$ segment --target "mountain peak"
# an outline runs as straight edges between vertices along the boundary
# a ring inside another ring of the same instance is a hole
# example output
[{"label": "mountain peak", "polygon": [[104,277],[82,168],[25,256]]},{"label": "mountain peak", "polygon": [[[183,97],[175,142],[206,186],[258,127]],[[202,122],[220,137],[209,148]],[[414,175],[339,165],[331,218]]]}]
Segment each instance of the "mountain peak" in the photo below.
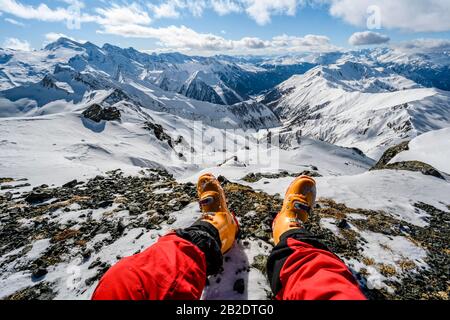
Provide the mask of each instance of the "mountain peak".
[{"label": "mountain peak", "polygon": [[80,50],[83,45],[75,40],[64,37],[61,37],[57,40],[49,44],[45,47],[45,50],[52,51],[61,48]]}]

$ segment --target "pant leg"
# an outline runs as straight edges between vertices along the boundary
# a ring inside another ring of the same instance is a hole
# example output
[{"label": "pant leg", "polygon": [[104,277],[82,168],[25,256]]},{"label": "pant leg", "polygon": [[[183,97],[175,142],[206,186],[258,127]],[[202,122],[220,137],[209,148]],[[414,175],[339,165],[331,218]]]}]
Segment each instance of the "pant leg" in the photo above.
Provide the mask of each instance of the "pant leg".
[{"label": "pant leg", "polygon": [[357,282],[348,268],[339,258],[332,253],[312,235],[305,230],[294,230],[283,235],[279,244],[273,251],[269,258],[267,267],[269,279],[272,289],[278,300],[367,300],[361,291]]},{"label": "pant leg", "polygon": [[109,270],[100,281],[93,295],[92,300],[199,300],[203,292],[208,274],[213,274],[222,267],[222,256],[219,245],[213,237],[202,227],[195,226],[188,229],[178,231],[161,238],[158,242],[142,253],[123,259]]}]

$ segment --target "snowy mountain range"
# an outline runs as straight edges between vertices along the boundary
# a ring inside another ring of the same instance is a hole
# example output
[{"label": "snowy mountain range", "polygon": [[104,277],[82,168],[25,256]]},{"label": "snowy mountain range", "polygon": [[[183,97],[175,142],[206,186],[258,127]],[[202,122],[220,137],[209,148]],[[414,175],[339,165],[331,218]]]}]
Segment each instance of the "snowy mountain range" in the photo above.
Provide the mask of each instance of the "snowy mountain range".
[{"label": "snowy mountain range", "polygon": [[82,44],[62,37],[57,41],[48,45],[28,59],[23,53],[14,52],[10,50],[1,50],[0,61],[2,63],[1,88],[6,89],[38,79],[55,68],[57,64],[62,63],[72,67],[79,72],[95,69],[120,82],[130,79],[150,85],[154,85],[166,91],[182,94],[193,99],[220,104],[232,104],[246,100],[251,95],[270,88],[287,79],[294,74],[306,71],[312,66],[307,63],[288,67],[270,66],[262,68],[257,65],[246,62],[240,62],[230,57],[191,57],[177,53],[167,54],[151,55],[139,52],[132,48],[124,49],[107,44],[100,48],[89,42]]},{"label": "snowy mountain range", "polygon": [[261,103],[269,106],[281,120],[287,129],[338,145],[357,147],[370,156],[377,159],[389,147],[429,131],[447,127],[450,120],[450,92],[432,88],[426,88],[388,69],[382,68],[371,68],[365,64],[348,60],[342,60],[337,64],[315,67],[303,75],[294,76],[260,98]]},{"label": "snowy mountain range", "polygon": [[[281,195],[294,177],[302,173],[312,175],[317,179],[320,201],[309,227],[326,237],[337,254],[349,264],[363,287],[374,298],[428,298],[445,297],[447,287],[438,281],[448,261],[448,224],[450,184],[449,150],[450,132],[450,59],[448,52],[408,53],[392,48],[346,52],[310,53],[271,57],[241,56],[192,57],[177,53],[150,54],[107,44],[101,47],[62,38],[33,53],[0,48],[0,298],[33,298],[87,299],[103,272],[120,258],[144,249],[168,230],[196,220],[199,214],[192,190],[198,176],[206,171],[221,175],[234,209],[244,226],[244,237],[230,254],[220,279],[212,278],[204,299],[267,299],[269,287],[258,262],[270,252],[270,215],[279,208]],[[233,285],[241,275],[235,269],[247,270],[245,295],[233,293]],[[67,286],[67,268],[79,267],[77,286]],[[425,289],[418,275],[425,277],[433,285]]]}]

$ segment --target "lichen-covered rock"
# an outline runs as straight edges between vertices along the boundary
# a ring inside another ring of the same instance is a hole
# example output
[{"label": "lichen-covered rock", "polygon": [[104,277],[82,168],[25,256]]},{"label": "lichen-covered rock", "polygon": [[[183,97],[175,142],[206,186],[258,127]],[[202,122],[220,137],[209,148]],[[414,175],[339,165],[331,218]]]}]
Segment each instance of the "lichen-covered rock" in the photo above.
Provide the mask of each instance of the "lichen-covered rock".
[{"label": "lichen-covered rock", "polygon": [[377,163],[371,170],[380,170],[385,168],[385,167],[395,156],[404,151],[408,151],[409,149],[409,142],[411,141],[405,141],[398,145],[390,148],[384,152],[384,153],[380,159]]},{"label": "lichen-covered rock", "polygon": [[390,163],[392,159],[400,153],[409,150],[409,141],[406,141],[398,145],[390,148],[383,154],[383,155],[375,166],[370,170],[404,170],[416,172],[420,172],[425,175],[433,176],[437,178],[445,180],[445,179],[440,173],[440,172],[430,165],[420,161],[406,161],[402,162]]},{"label": "lichen-covered rock", "polygon": [[422,174],[431,176],[444,180],[446,179],[440,174],[440,172],[430,165],[427,164],[419,161],[406,161],[404,162],[399,162],[391,164],[386,165],[383,169],[396,170],[404,170],[417,172],[421,172]]}]

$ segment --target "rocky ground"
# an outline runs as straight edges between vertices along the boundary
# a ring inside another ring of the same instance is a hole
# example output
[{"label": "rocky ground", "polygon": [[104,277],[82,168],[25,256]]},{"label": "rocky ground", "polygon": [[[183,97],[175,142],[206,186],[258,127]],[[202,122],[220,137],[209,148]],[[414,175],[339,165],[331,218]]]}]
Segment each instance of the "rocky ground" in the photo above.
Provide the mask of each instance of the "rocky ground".
[{"label": "rocky ground", "polygon": [[[143,230],[134,236],[134,241],[145,241],[146,231],[162,229],[163,225],[173,225],[176,221],[172,213],[182,210],[196,202],[196,193],[194,184],[180,184],[166,171],[145,170],[138,176],[126,176],[118,170],[85,182],[72,180],[63,186],[40,186],[28,191],[23,191],[28,185],[26,181],[17,181],[7,178],[0,179],[0,275],[22,272],[29,274],[33,284],[2,298],[11,300],[32,299],[51,299],[57,296],[57,284],[50,275],[55,265],[70,261],[77,257],[88,263],[92,274],[84,283],[84,287],[92,287],[111,265],[95,255],[136,229]],[[415,205],[429,214],[429,225],[423,228],[398,220],[383,212],[349,208],[330,199],[320,199],[306,228],[318,235],[329,248],[350,265],[367,296],[372,299],[447,299],[450,292],[449,270],[450,262],[449,251],[450,222],[447,214],[422,202]],[[271,236],[271,224],[282,203],[282,198],[255,191],[251,187],[230,182],[224,177],[219,177],[228,196],[229,206],[236,214],[241,223],[242,232],[240,246],[248,247],[255,242],[267,252],[272,247]],[[392,240],[403,237],[426,252],[425,264],[403,258],[391,264],[381,263],[365,254],[364,246],[368,241],[364,235],[375,233]],[[266,254],[258,254],[245,266],[236,270],[236,274],[256,269],[265,272]],[[384,277],[385,286],[373,286],[368,279],[376,271]],[[33,256],[35,242],[50,239],[43,252]],[[236,292],[244,292],[246,283],[241,279],[237,279],[233,286]],[[248,182],[258,181],[261,177],[255,173],[242,179]],[[98,241],[99,236],[106,233],[110,235]],[[34,259],[24,260],[22,256],[30,256]],[[156,239],[148,239],[149,245]]]}]

